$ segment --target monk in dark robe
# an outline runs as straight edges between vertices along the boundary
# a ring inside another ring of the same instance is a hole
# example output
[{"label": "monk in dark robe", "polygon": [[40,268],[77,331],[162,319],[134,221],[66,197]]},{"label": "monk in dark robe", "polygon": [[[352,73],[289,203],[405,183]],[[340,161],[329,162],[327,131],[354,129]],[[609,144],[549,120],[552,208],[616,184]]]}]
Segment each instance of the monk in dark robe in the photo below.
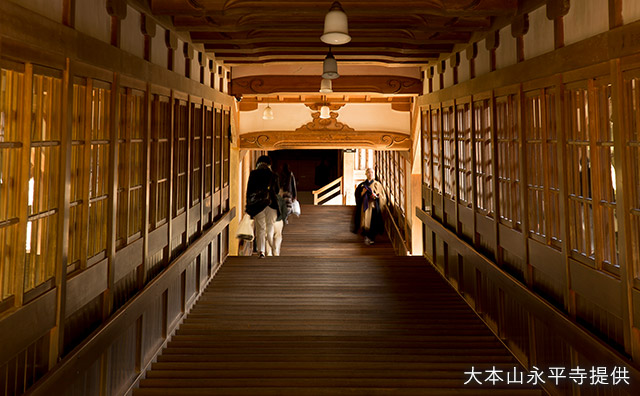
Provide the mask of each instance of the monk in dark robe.
[{"label": "monk in dark robe", "polygon": [[374,243],[376,235],[384,234],[384,221],[382,215],[382,209],[387,200],[382,184],[374,179],[375,175],[374,171],[369,167],[365,172],[367,179],[358,185],[355,192],[356,208],[354,216],[353,229],[353,233],[361,233],[365,236],[364,243],[371,246]]}]

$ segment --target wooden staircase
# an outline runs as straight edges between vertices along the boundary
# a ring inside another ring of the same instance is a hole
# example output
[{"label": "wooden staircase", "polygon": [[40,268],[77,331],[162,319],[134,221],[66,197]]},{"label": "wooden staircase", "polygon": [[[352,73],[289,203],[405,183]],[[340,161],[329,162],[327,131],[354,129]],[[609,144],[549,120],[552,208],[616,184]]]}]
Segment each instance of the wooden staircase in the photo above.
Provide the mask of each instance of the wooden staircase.
[{"label": "wooden staircase", "polygon": [[542,395],[542,390],[506,385],[464,385],[472,366],[478,371],[495,367],[504,371],[523,370],[510,354],[466,304],[422,257],[395,257],[388,241],[382,241],[372,246],[363,245],[361,237],[351,234],[348,229],[352,208],[329,206],[302,206],[302,217],[292,219],[286,227],[281,257],[233,257],[228,259],[133,394],[137,396],[156,395],[525,395]]}]

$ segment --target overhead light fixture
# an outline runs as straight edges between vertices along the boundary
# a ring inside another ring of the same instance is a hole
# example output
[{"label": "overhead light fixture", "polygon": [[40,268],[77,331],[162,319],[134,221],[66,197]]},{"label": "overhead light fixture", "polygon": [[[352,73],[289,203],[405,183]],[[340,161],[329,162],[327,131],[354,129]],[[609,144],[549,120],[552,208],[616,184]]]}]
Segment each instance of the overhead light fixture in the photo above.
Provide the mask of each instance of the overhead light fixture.
[{"label": "overhead light fixture", "polygon": [[332,87],[332,80],[330,79],[323,78],[321,82],[321,86],[319,92],[324,93],[331,93],[333,92]]},{"label": "overhead light fixture", "polygon": [[345,44],[351,41],[351,38],[348,33],[348,22],[346,14],[338,1],[335,1],[326,15],[324,25],[324,32],[320,40],[331,45],[340,45]]},{"label": "overhead light fixture", "polygon": [[269,104],[266,105],[268,106],[264,109],[262,118],[264,119],[262,120],[270,120],[274,119],[273,111]]},{"label": "overhead light fixture", "polygon": [[325,105],[322,105],[320,109],[320,116],[318,116],[322,119],[326,119],[330,118],[330,110],[329,106]]},{"label": "overhead light fixture", "polygon": [[337,62],[330,49],[329,52],[323,62],[323,71],[322,78],[327,79],[335,79],[339,77],[337,66]]}]

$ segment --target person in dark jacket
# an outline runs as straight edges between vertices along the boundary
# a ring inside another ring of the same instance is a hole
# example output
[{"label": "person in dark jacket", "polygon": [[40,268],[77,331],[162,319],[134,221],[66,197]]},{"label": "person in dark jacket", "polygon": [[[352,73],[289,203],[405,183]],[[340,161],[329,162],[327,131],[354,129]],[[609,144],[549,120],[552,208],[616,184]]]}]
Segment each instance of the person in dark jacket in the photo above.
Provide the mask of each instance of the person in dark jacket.
[{"label": "person in dark jacket", "polygon": [[[284,163],[283,167],[279,177],[280,189],[280,193],[286,204],[287,215],[291,214],[293,209],[293,203],[297,198],[297,193],[296,182],[294,174],[291,172],[287,163]],[[285,224],[286,222],[286,216],[285,218]]]},{"label": "person in dark jacket", "polygon": [[254,220],[256,231],[256,248],[260,258],[264,258],[267,243],[273,247],[273,225],[280,213],[277,196],[279,189],[278,177],[271,169],[271,160],[268,156],[264,155],[258,158],[255,170],[251,171],[249,176],[246,193],[246,212]]}]

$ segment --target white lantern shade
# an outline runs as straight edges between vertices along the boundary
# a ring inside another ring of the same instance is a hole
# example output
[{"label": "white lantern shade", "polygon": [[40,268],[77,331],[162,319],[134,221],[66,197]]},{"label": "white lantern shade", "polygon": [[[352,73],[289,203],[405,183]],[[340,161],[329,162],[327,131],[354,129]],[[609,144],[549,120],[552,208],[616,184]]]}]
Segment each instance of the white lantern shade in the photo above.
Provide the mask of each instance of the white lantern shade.
[{"label": "white lantern shade", "polygon": [[331,7],[329,12],[325,15],[324,29],[324,33],[321,37],[321,40],[326,43],[332,45],[341,45],[350,42],[351,38],[348,33],[348,22],[346,14],[337,0]]},{"label": "white lantern shade", "polygon": [[269,104],[265,109],[264,109],[262,118],[265,120],[270,120],[274,119],[273,111]]},{"label": "white lantern shade", "polygon": [[321,107],[320,112],[320,118],[322,119],[326,119],[330,118],[330,108],[327,106],[325,105]]},{"label": "white lantern shade", "polygon": [[323,71],[322,78],[327,79],[335,79],[339,77],[337,66],[337,62],[330,50],[323,62]]},{"label": "white lantern shade", "polygon": [[321,86],[319,92],[324,93],[331,93],[333,92],[332,87],[332,80],[330,79],[323,78],[321,82]]}]

